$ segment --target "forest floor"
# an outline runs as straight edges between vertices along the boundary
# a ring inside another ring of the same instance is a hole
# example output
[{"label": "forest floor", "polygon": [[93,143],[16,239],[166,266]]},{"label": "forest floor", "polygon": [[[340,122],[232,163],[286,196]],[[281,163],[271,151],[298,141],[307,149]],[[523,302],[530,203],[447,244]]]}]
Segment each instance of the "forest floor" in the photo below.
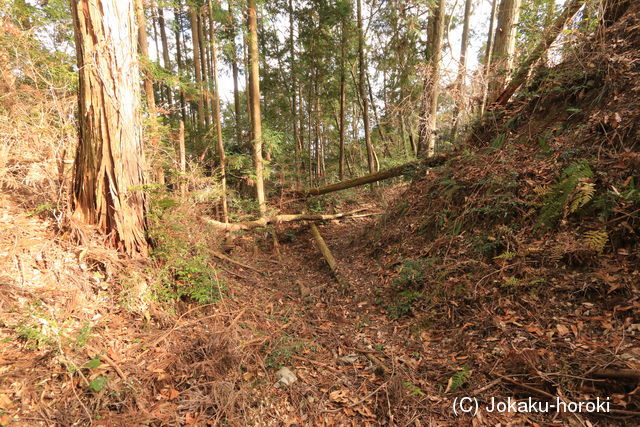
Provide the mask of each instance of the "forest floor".
[{"label": "forest floor", "polygon": [[[0,211],[3,264],[2,322],[0,356],[0,425],[405,425],[592,425],[633,425],[639,413],[622,409],[637,400],[637,391],[627,379],[620,383],[588,377],[589,370],[608,366],[606,361],[577,354],[575,346],[638,359],[637,326],[626,321],[623,328],[614,327],[617,318],[640,305],[637,301],[608,307],[577,298],[576,304],[542,304],[532,311],[527,297],[498,299],[454,326],[449,321],[425,321],[413,307],[391,290],[400,265],[397,251],[386,251],[387,256],[372,256],[371,234],[386,219],[373,217],[331,221],[318,228],[341,266],[342,284],[335,281],[305,225],[277,225],[278,246],[268,231],[241,234],[225,249],[230,260],[217,260],[225,287],[223,300],[206,306],[186,304],[174,316],[150,305],[134,307],[145,281],[129,288],[116,278],[118,268],[145,272],[145,264],[123,266],[117,254],[96,244],[87,248],[71,245],[51,231],[51,222],[20,209],[16,200],[4,196]],[[560,413],[532,414],[478,412],[475,416],[453,414],[454,398],[476,396],[482,404],[512,396],[547,400],[571,386],[577,377],[585,401],[607,390],[618,412],[599,415]],[[375,211],[409,194],[406,185],[387,187],[381,197],[362,196],[358,205]],[[582,370],[544,370],[556,360],[572,359]],[[297,378],[291,385],[276,384],[280,367],[287,367]],[[454,310],[466,299],[453,299],[449,303]],[[538,385],[539,379],[557,389]]]}]

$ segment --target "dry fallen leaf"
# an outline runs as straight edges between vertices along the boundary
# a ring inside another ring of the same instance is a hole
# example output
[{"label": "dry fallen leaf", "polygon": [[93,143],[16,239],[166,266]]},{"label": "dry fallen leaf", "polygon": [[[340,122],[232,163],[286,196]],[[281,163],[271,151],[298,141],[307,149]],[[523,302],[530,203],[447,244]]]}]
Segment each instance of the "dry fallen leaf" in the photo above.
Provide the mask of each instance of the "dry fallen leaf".
[{"label": "dry fallen leaf", "polygon": [[176,398],[180,395],[180,392],[172,388],[170,388],[168,394],[168,399],[171,400],[175,399]]},{"label": "dry fallen leaf", "polygon": [[371,410],[366,406],[359,406],[355,408],[355,411],[359,413],[360,415],[364,417],[375,418],[375,416]]},{"label": "dry fallen leaf", "polygon": [[5,410],[9,409],[12,404],[12,400],[5,394],[0,393],[0,409]]},{"label": "dry fallen leaf", "polygon": [[534,333],[538,335],[539,336],[544,336],[544,334],[539,328],[534,326],[531,326],[527,328],[526,331],[530,333]]},{"label": "dry fallen leaf", "polygon": [[556,327],[558,331],[559,336],[562,337],[568,334],[569,332],[569,328],[561,324],[556,325]]},{"label": "dry fallen leaf", "polygon": [[344,403],[348,402],[348,391],[346,390],[340,389],[342,390],[335,390],[329,393],[329,399],[334,402],[340,403]]}]

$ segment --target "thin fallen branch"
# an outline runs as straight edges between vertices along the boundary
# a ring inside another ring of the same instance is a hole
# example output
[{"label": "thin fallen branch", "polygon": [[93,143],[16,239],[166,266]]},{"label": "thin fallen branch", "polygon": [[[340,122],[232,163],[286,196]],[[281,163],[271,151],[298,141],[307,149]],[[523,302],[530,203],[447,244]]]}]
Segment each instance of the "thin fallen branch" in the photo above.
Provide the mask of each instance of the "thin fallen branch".
[{"label": "thin fallen branch", "polygon": [[246,269],[259,273],[261,273],[261,271],[255,268],[235,260],[219,252],[215,251],[211,251],[211,254],[218,258],[226,261]]},{"label": "thin fallen branch", "polygon": [[480,388],[476,390],[471,393],[472,396],[476,396],[479,394],[484,392],[498,384],[502,381],[502,378],[499,378],[495,380]]},{"label": "thin fallen branch", "polygon": [[[274,224],[297,221],[323,221],[336,219],[354,216],[355,214],[366,210],[366,208],[361,208],[350,212],[333,214],[315,214],[311,213],[295,214],[284,214],[261,218],[253,221],[234,223],[225,223],[205,217],[201,217],[203,221],[217,228],[227,231],[232,231],[249,230],[260,227],[264,227],[270,224]],[[373,215],[377,213],[361,214],[358,217]]]},{"label": "thin fallen branch", "polygon": [[[559,397],[539,389],[522,383],[505,376],[497,375],[501,378],[513,384],[531,391],[543,396],[545,396],[552,400],[559,398],[563,401],[566,400]],[[620,409],[610,408],[607,413],[624,415],[639,416],[640,412]],[[570,413],[575,416],[578,417],[578,413]]]}]

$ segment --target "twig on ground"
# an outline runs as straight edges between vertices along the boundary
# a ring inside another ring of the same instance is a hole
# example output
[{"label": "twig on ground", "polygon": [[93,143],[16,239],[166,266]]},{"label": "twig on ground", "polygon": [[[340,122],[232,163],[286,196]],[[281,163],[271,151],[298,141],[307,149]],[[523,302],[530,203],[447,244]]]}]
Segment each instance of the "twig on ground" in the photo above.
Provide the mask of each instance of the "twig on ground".
[{"label": "twig on ground", "polygon": [[471,393],[471,395],[475,396],[493,387],[498,384],[502,381],[502,378],[499,378],[478,389]]},{"label": "twig on ground", "polygon": [[216,257],[220,259],[224,260],[244,268],[261,274],[262,272],[250,266],[235,260],[221,253],[216,251],[215,251],[210,252]]}]

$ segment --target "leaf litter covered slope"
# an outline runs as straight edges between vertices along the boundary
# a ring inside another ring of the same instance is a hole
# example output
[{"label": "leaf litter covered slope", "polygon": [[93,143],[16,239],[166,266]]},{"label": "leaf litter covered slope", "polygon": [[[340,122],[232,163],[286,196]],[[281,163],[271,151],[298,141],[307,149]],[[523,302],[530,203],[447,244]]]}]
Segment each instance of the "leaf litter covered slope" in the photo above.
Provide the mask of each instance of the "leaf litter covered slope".
[{"label": "leaf litter covered slope", "polygon": [[[446,166],[424,173],[398,201],[380,226],[364,234],[362,249],[386,266],[396,266],[396,289],[388,289],[388,299],[414,300],[411,310],[416,325],[422,325],[421,339],[462,360],[473,372],[461,396],[497,378],[514,396],[544,398],[548,395],[580,400],[610,397],[618,418],[594,418],[603,423],[637,425],[640,406],[637,392],[640,363],[640,256],[638,252],[640,156],[638,142],[640,126],[639,5],[635,5],[601,37],[608,44],[586,44],[569,54],[567,62],[533,79],[537,88],[514,101],[507,110],[490,115],[474,139],[475,147],[460,154]],[[595,378],[623,369],[630,376],[621,379]],[[582,414],[580,420],[573,416],[559,416],[560,422],[581,422],[592,417]],[[492,391],[504,395],[506,389]]]}]

